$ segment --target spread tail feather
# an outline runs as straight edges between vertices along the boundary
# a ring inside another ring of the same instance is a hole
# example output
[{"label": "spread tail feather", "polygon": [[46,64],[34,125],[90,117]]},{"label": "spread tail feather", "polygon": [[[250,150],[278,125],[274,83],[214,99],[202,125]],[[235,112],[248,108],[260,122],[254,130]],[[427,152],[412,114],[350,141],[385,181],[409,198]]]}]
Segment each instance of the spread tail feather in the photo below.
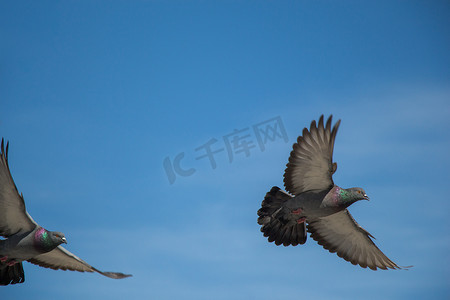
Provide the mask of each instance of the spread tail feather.
[{"label": "spread tail feather", "polygon": [[299,244],[304,244],[307,238],[306,227],[305,223],[297,224],[285,224],[277,216],[282,209],[285,202],[292,198],[292,196],[277,187],[273,187],[266,195],[262,203],[262,207],[258,211],[258,224],[262,225],[261,230],[266,238],[267,236],[269,242],[275,242],[276,245],[282,245],[286,246],[291,245],[295,246]]},{"label": "spread tail feather", "polygon": [[23,283],[25,280],[24,272],[23,267],[21,262],[15,264],[11,266],[9,266],[5,264],[0,264],[0,285],[7,285],[12,284]]}]

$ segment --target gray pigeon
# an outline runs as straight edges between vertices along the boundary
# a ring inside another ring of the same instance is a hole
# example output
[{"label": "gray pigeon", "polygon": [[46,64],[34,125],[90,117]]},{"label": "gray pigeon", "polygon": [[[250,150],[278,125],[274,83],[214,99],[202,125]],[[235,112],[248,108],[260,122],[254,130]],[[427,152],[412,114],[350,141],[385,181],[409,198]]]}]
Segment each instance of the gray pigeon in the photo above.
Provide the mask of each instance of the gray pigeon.
[{"label": "gray pigeon", "polygon": [[95,268],[65,249],[60,245],[67,242],[63,233],[52,231],[48,231],[36,223],[27,212],[22,194],[19,194],[11,175],[8,163],[8,143],[6,146],[6,151],[4,151],[4,143],[2,138],[0,156],[0,235],[6,238],[0,240],[0,285],[5,285],[21,283],[25,280],[22,261],[27,261],[46,268],[78,271],[83,272],[96,272],[111,278],[119,279],[131,276],[123,273],[107,272],[103,272]]},{"label": "gray pigeon", "polygon": [[307,238],[307,231],[310,232],[311,237],[327,250],[334,253],[355,265],[358,264],[364,268],[368,267],[373,270],[379,269],[400,269],[409,267],[400,267],[388,258],[372,241],[373,236],[359,225],[353,218],[347,209],[352,204],[360,200],[370,200],[362,188],[352,188],[344,189],[335,185],[332,179],[338,165],[332,161],[333,148],[340,120],[331,129],[332,121],[332,116],[329,117],[325,126],[322,114],[317,125],[315,120],[311,123],[310,130],[304,128],[303,135],[298,137],[297,143],[294,144],[284,176],[284,184],[288,193],[275,186],[267,193],[258,212],[258,224],[262,225],[261,230],[269,242],[284,246],[304,244]]}]

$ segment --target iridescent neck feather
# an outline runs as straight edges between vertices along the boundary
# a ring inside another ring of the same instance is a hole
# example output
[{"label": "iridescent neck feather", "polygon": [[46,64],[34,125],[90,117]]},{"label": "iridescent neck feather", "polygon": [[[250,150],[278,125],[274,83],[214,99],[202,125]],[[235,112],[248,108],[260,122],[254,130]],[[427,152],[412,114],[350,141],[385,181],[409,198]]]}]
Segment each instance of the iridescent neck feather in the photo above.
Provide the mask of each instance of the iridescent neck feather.
[{"label": "iridescent neck feather", "polygon": [[48,252],[52,250],[58,246],[59,244],[55,243],[55,242],[52,238],[50,232],[43,228],[39,228],[34,234],[34,240],[33,238],[34,243],[34,247],[38,250],[44,252]]},{"label": "iridescent neck feather", "polygon": [[334,186],[327,194],[322,202],[321,206],[324,207],[345,208],[347,207],[356,201],[357,201],[357,198],[355,198],[354,194],[351,190],[347,189],[343,189],[337,186]]}]

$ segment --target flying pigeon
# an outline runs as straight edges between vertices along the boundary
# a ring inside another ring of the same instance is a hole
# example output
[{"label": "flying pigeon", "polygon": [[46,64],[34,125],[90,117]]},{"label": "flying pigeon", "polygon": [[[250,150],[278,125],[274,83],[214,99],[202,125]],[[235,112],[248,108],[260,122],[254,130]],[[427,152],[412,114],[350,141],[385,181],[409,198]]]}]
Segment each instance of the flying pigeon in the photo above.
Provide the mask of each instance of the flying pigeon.
[{"label": "flying pigeon", "polygon": [[358,187],[345,189],[335,185],[332,178],[337,168],[337,164],[332,161],[333,149],[336,135],[340,124],[339,119],[332,128],[332,115],[328,119],[325,125],[323,114],[316,125],[316,120],[312,121],[310,129],[304,128],[303,133],[294,145],[285,169],[284,182],[286,192],[277,187],[273,187],[266,195],[258,212],[258,224],[262,226],[261,230],[269,242],[285,246],[303,244],[307,241],[307,233],[324,248],[355,265],[357,264],[364,268],[368,267],[373,270],[382,269],[400,269],[409,267],[400,267],[386,256],[372,241],[373,236],[359,225],[353,218],[347,209],[352,204],[360,200],[370,200],[364,190]]},{"label": "flying pigeon", "polygon": [[4,142],[2,138],[0,156],[0,235],[5,238],[0,240],[0,285],[5,285],[23,283],[25,279],[22,262],[26,261],[46,268],[68,270],[84,272],[96,272],[111,278],[119,279],[131,276],[123,273],[107,272],[103,272],[95,268],[73,254],[61,246],[62,243],[67,243],[65,236],[61,232],[49,231],[37,224],[27,212],[25,206],[23,195],[19,194],[10,172],[8,162],[8,142],[6,145],[6,151],[4,151]]}]

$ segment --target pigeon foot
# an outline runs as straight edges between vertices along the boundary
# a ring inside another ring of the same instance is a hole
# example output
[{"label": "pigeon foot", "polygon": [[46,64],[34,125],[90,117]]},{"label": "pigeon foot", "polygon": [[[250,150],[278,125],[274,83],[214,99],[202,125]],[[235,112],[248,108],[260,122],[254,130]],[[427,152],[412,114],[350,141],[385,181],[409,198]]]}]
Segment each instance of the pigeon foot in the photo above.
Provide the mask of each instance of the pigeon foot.
[{"label": "pigeon foot", "polygon": [[16,260],[12,260],[8,262],[7,263],[8,266],[12,266],[16,264],[18,262]]},{"label": "pigeon foot", "polygon": [[299,209],[293,210],[290,212],[293,214],[298,215],[302,213],[302,209],[301,208],[297,208]]},{"label": "pigeon foot", "polygon": [[3,263],[7,261],[8,257],[9,256],[3,256],[1,257],[0,258],[0,262]]},{"label": "pigeon foot", "polygon": [[302,217],[297,220],[297,224],[301,224],[305,222],[306,221],[306,217]]}]

